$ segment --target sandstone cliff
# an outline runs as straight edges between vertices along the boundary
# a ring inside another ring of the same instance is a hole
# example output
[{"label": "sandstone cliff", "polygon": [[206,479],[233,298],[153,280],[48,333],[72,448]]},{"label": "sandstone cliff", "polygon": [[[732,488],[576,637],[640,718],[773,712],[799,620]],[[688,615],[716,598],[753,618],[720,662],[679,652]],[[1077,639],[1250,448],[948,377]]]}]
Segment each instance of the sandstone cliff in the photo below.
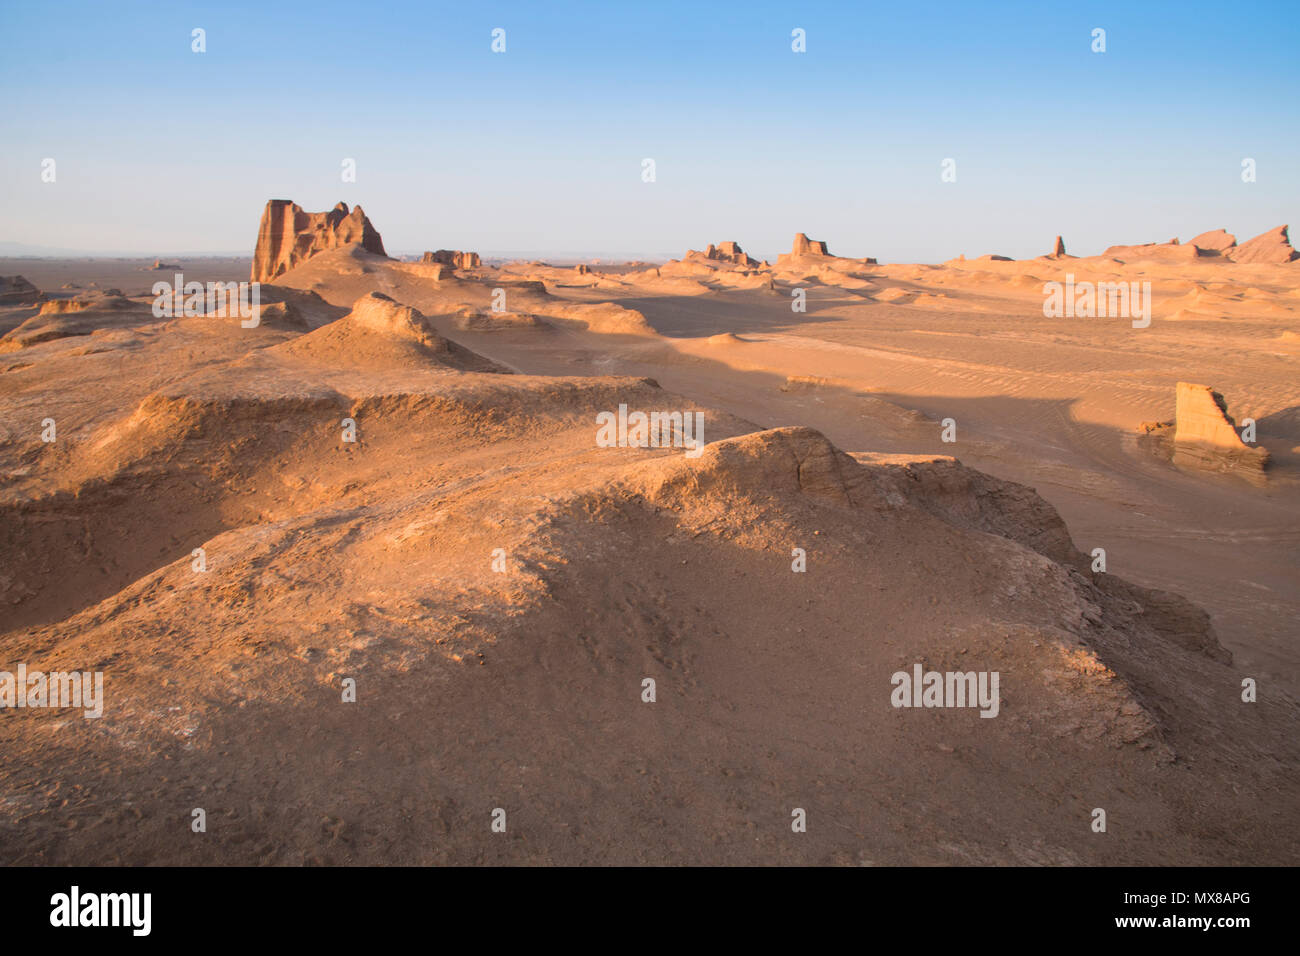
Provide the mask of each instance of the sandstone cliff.
[{"label": "sandstone cliff", "polygon": [[420,260],[422,264],[440,264],[450,266],[457,269],[468,269],[481,267],[481,260],[479,254],[474,252],[465,252],[453,250],[439,250],[435,252],[425,252]]},{"label": "sandstone cliff", "polygon": [[340,201],[330,212],[308,213],[290,200],[269,200],[262,215],[251,271],[251,281],[270,281],[320,252],[355,243],[371,253],[386,257],[381,237],[359,206],[349,211],[347,204]]}]

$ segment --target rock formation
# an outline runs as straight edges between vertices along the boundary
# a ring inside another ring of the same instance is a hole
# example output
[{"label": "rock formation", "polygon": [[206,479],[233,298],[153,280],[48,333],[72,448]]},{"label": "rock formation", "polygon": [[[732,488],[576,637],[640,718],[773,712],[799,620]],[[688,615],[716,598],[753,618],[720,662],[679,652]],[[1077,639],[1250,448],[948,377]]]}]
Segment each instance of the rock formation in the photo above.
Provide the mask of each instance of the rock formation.
[{"label": "rock formation", "polygon": [[74,298],[45,300],[41,302],[39,312],[0,337],[0,353],[28,347],[56,339],[88,335],[113,329],[124,329],[156,321],[150,304],[126,298],[116,289],[102,291],[84,292]]},{"label": "rock formation", "polygon": [[346,203],[340,202],[330,212],[308,213],[290,200],[269,200],[261,220],[251,271],[251,281],[269,281],[283,274],[299,263],[323,251],[357,243],[368,252],[381,256],[386,256],[381,238],[359,205],[350,211]]},{"label": "rock formation", "polygon": [[292,362],[339,368],[357,368],[388,369],[400,362],[400,367],[414,369],[435,365],[468,371],[506,373],[507,369],[443,337],[423,313],[380,292],[370,292],[356,300],[347,314],[312,331],[268,348],[266,355]]},{"label": "rock formation", "polygon": [[451,250],[439,250],[435,252],[425,252],[421,259],[421,264],[441,264],[450,266],[457,269],[466,269],[479,268],[481,264],[480,255],[474,252],[466,252]]},{"label": "rock formation", "polygon": [[136,307],[136,303],[125,297],[116,288],[100,291],[89,291],[70,298],[50,300],[43,303],[38,314],[47,315],[94,311],[100,312],[125,310]]},{"label": "rock formation", "polygon": [[1193,238],[1189,244],[1205,251],[1224,253],[1236,246],[1236,238],[1222,229],[1218,229],[1205,232]]},{"label": "rock formation", "polygon": [[684,259],[699,259],[711,261],[726,262],[746,267],[751,267],[758,264],[756,260],[744,253],[740,246],[735,241],[725,241],[715,246],[711,243],[704,252],[689,250]]},{"label": "rock formation", "polygon": [[727,261],[747,267],[756,265],[757,261],[746,254],[735,241],[725,241],[720,243],[715,252],[715,258]]},{"label": "rock formation", "polygon": [[311,326],[292,301],[280,301],[258,306],[258,327],[266,329],[287,330],[300,332],[311,331]]},{"label": "rock formation", "polygon": [[1055,241],[1052,257],[1062,257],[1066,255],[1066,251],[1062,236],[1058,235]]},{"label": "rock formation", "polygon": [[403,262],[396,265],[396,269],[418,276],[423,279],[430,279],[439,282],[455,278],[455,267],[446,263],[421,261]]},{"label": "rock formation", "polygon": [[[776,269],[790,268],[803,272],[810,269],[827,268],[840,272],[855,265],[876,265],[878,260],[871,258],[854,259],[835,256],[830,253],[824,241],[811,240],[803,233],[797,233],[794,239],[791,253],[778,255]],[[820,263],[814,260],[827,260]]]},{"label": "rock formation", "polygon": [[830,256],[827,245],[824,241],[818,241],[810,240],[804,233],[797,233],[794,239],[791,254],[793,256],[803,256],[807,255],[818,256]]},{"label": "rock formation", "polygon": [[41,292],[30,282],[20,275],[6,277],[0,275],[0,306],[9,306],[34,304],[42,298]]},{"label": "rock formation", "polygon": [[1132,245],[1116,245],[1108,247],[1101,255],[1113,257],[1128,261],[1144,259],[1162,259],[1185,260],[1198,258],[1201,250],[1194,244],[1181,244],[1176,237],[1164,243],[1151,243]]},{"label": "rock formation", "polygon": [[1235,262],[1246,263],[1281,264],[1293,261],[1300,257],[1289,241],[1288,226],[1282,225],[1266,232],[1230,250],[1226,255]]},{"label": "rock formation", "polygon": [[[1164,243],[1151,243],[1135,245],[1115,245],[1109,247],[1101,254],[1129,261],[1144,259],[1189,260],[1204,256],[1221,256],[1235,262],[1263,264],[1283,264],[1300,259],[1300,254],[1290,244],[1287,225],[1283,225],[1270,230],[1240,245],[1234,236],[1223,229],[1208,230],[1182,245],[1176,237]],[[1058,236],[1058,254],[1063,254],[1063,247]]]},{"label": "rock formation", "polygon": [[1232,471],[1251,479],[1261,479],[1270,457],[1266,449],[1244,442],[1232,417],[1228,415],[1224,398],[1209,386],[1180,382],[1177,386],[1175,419],[1171,422],[1143,422],[1139,429],[1145,437],[1157,440],[1175,464],[1219,471]]}]

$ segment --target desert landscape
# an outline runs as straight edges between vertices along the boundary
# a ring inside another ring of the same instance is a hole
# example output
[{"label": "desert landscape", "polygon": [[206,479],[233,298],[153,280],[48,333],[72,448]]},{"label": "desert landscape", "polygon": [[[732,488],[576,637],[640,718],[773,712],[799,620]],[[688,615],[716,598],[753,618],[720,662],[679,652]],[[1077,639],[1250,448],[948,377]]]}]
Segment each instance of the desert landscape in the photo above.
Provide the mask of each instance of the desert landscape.
[{"label": "desert landscape", "polygon": [[[1124,929],[1287,928],[1285,874],[1300,862],[1300,261],[1289,226],[1300,220],[1300,17],[1295,3],[894,4],[417,2],[138,3],[7,0],[0,11],[0,664],[0,877],[15,933],[295,945],[431,930],[455,900],[522,934],[598,940],[659,929],[661,897],[711,904],[715,867],[735,895],[798,931],[803,900],[855,931],[879,924],[930,945],[1114,935]],[[729,919],[725,931],[769,939],[768,920]]]},{"label": "desert landscape", "polygon": [[[393,258],[360,206],[315,212],[278,199],[265,206],[249,259],[0,259],[0,586],[2,666],[104,674],[102,714],[11,708],[1,719],[0,856],[11,864],[1293,864],[1297,857],[1297,574],[1300,569],[1300,261],[1283,226],[1242,242],[1223,230],[1075,256],[1049,235],[1036,259],[986,254],[912,266],[832,255],[835,240],[795,234],[790,251],[768,263],[715,236],[668,262],[499,261],[456,249]],[[998,675],[992,708],[933,709],[921,701],[921,670]],[[211,293],[256,282],[258,307],[241,314]],[[896,678],[917,668],[916,704],[898,703]],[[635,413],[656,414],[649,440]]]}]

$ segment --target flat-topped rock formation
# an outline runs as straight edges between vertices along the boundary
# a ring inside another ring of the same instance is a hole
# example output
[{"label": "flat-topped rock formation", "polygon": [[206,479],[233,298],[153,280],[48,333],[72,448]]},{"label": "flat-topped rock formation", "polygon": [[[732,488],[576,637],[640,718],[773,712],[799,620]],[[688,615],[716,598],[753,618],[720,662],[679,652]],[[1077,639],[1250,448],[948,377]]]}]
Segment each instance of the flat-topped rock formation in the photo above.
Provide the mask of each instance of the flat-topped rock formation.
[{"label": "flat-topped rock formation", "polygon": [[425,251],[421,259],[421,264],[440,264],[450,266],[457,269],[469,269],[481,267],[481,259],[478,253],[453,250],[438,250],[434,252]]},{"label": "flat-topped rock formation", "polygon": [[796,256],[806,255],[817,256],[830,256],[826,242],[811,240],[803,233],[797,233],[794,238],[791,255]]},{"label": "flat-topped rock formation", "polygon": [[1300,256],[1290,243],[1287,224],[1274,228],[1230,250],[1227,254],[1233,262],[1259,264],[1283,264],[1296,260]]},{"label": "flat-topped rock formation", "polygon": [[308,213],[290,200],[269,200],[263,212],[251,270],[251,281],[270,281],[320,252],[355,243],[374,255],[386,256],[381,237],[359,206],[350,210],[346,203],[340,202],[330,212]]}]

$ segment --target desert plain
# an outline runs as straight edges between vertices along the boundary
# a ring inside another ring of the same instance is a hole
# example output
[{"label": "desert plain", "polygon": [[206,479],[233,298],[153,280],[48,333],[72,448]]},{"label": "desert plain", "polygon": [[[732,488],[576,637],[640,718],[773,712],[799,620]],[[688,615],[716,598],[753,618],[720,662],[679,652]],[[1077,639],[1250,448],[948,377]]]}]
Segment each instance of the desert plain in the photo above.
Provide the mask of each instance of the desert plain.
[{"label": "desert plain", "polygon": [[[103,715],[35,708],[0,710],[0,861],[23,864],[1293,864],[1297,861],[1300,517],[1300,267],[1284,226],[1247,242],[1214,230],[1188,241],[1124,244],[1079,257],[1045,235],[1042,257],[1018,261],[981,251],[939,264],[887,264],[833,255],[834,237],[795,237],[789,254],[759,262],[725,237],[690,237],[700,248],[669,262],[504,262],[450,250],[393,258],[360,208],[311,213],[281,200],[267,204],[249,259],[0,261],[0,531],[0,667],[103,673]],[[998,713],[893,706],[891,676],[915,667],[1000,675]],[[703,447],[600,443],[597,423],[620,409],[701,416]],[[158,315],[155,282],[260,282],[257,324],[204,308]],[[1143,315],[1045,314],[1049,283],[1149,287]]]}]

